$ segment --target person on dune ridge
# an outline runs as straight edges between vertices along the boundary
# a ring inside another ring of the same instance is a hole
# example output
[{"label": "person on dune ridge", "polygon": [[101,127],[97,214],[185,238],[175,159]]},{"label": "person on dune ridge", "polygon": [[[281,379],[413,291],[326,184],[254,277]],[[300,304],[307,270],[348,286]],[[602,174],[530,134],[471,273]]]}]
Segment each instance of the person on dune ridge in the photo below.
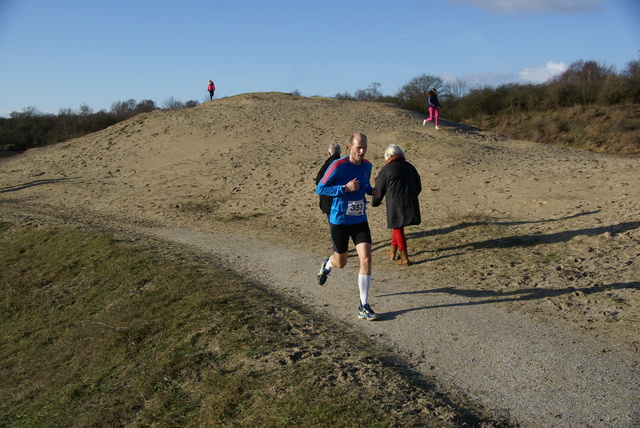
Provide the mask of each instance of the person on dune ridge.
[{"label": "person on dune ridge", "polygon": [[207,89],[209,93],[210,99],[211,101],[214,98],[215,86],[212,80],[208,80],[208,84]]},{"label": "person on dune ridge", "polygon": [[439,129],[439,108],[442,108],[438,100],[437,96],[437,92],[434,87],[429,93],[428,102],[429,106],[428,108],[430,116],[429,118],[423,121],[423,127],[427,122],[435,119],[435,129]]}]

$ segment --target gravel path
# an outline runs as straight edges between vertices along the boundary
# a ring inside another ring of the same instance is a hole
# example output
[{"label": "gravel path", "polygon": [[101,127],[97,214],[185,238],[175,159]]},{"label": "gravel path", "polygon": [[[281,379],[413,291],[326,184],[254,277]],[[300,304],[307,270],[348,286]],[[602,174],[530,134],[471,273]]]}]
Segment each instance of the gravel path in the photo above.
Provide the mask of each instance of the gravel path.
[{"label": "gravel path", "polygon": [[436,377],[439,381],[459,388],[486,407],[503,411],[523,426],[542,427],[631,427],[640,425],[640,374],[629,365],[634,356],[621,351],[608,349],[602,344],[568,327],[545,324],[513,311],[508,312],[498,299],[460,291],[470,287],[457,283],[457,291],[442,287],[436,274],[426,273],[420,283],[403,276],[401,269],[396,273],[375,272],[375,253],[371,304],[381,315],[380,322],[367,323],[356,318],[357,292],[355,281],[358,260],[351,259],[349,265],[341,271],[335,269],[324,288],[316,285],[315,277],[321,257],[310,253],[288,250],[267,243],[241,237],[174,229],[149,229],[145,233],[161,239],[187,245],[213,255],[255,278],[335,317],[358,326],[364,333],[391,346],[409,357],[419,371]]}]

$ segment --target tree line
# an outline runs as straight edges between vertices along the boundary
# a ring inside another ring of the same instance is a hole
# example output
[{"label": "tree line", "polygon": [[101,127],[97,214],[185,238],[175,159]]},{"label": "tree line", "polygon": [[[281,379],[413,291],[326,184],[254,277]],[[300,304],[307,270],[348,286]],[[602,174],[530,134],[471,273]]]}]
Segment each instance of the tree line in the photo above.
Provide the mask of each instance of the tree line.
[{"label": "tree line", "polygon": [[640,61],[630,61],[621,72],[594,61],[578,61],[570,65],[564,72],[542,84],[524,84],[510,83],[495,87],[489,86],[469,88],[464,81],[447,81],[435,76],[424,74],[413,79],[406,84],[393,96],[381,96],[379,83],[375,83],[363,90],[358,90],[352,95],[348,93],[337,94],[336,98],[353,100],[390,102],[424,114],[428,114],[428,91],[433,88],[438,89],[439,101],[444,107],[440,116],[445,119],[506,135],[510,138],[563,146],[598,152],[640,156]]},{"label": "tree line", "polygon": [[347,92],[336,94],[335,99],[390,102],[406,108],[427,114],[428,110],[428,91],[434,88],[438,89],[439,100],[446,108],[446,118],[458,122],[465,122],[471,120],[477,115],[489,115],[510,114],[524,112],[547,111],[565,107],[597,105],[608,106],[627,103],[636,104],[640,103],[640,61],[630,61],[622,72],[616,72],[613,67],[603,65],[595,61],[577,61],[569,66],[563,73],[542,84],[525,84],[511,83],[498,86],[488,86],[471,88],[463,81],[445,81],[439,77],[427,74],[416,77],[403,86],[394,96],[385,96],[380,93],[380,83],[373,83],[366,89],[358,89],[353,95]]},{"label": "tree line", "polygon": [[[101,130],[139,114],[152,111],[159,108],[153,100],[143,100],[139,102],[133,99],[125,101],[118,101],[113,103],[109,111],[101,110],[96,112],[84,103],[76,110],[65,108],[59,110],[58,114],[45,114],[39,111],[34,107],[26,107],[20,112],[13,111],[8,118],[0,118],[0,151],[22,151],[31,148],[53,144],[86,135]],[[164,100],[162,108],[168,109],[187,108],[199,105],[196,101],[181,102],[172,96]]]},{"label": "tree line", "polygon": [[[439,77],[428,74],[423,74],[412,79],[391,96],[382,94],[380,83],[374,82],[365,89],[358,89],[352,94],[348,92],[335,94],[334,98],[344,100],[388,102],[412,110],[426,114],[428,110],[428,93],[433,87],[438,90],[440,102],[446,107],[442,116],[451,121],[470,124],[487,124],[486,117],[520,116],[552,111],[578,106],[615,106],[640,104],[640,60],[630,61],[620,73],[612,67],[593,61],[578,61],[572,64],[561,74],[542,84],[525,84],[511,83],[502,85],[471,88],[463,81],[446,81]],[[124,102],[119,101],[112,104],[110,111],[95,112],[85,104],[76,111],[62,108],[57,115],[39,113],[34,107],[25,108],[22,112],[12,112],[9,118],[0,118],[0,150],[21,150],[55,143],[95,132],[143,112],[148,112],[158,108],[153,100],[136,101],[132,99]],[[171,97],[164,101],[163,108],[169,109],[193,107],[197,105],[196,100],[183,103]]]}]

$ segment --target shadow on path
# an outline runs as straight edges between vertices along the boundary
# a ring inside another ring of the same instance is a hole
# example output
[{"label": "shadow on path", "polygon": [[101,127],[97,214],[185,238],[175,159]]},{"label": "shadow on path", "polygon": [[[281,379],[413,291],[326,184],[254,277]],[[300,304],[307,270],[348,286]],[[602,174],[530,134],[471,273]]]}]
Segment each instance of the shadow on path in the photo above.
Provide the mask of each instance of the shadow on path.
[{"label": "shadow on path", "polygon": [[523,235],[491,239],[484,241],[463,244],[456,246],[437,249],[440,251],[457,250],[469,247],[476,249],[483,248],[497,248],[520,247],[525,247],[544,244],[551,244],[570,241],[573,238],[580,235],[587,236],[596,236],[606,233],[617,234],[640,228],[640,221],[636,222],[627,222],[614,225],[558,232],[549,234]]},{"label": "shadow on path", "polygon": [[613,289],[620,289],[624,288],[640,290],[640,282],[635,281],[626,283],[614,283],[596,288],[582,288],[568,287],[560,289],[533,288],[504,292],[500,292],[489,290],[468,290],[449,287],[416,291],[411,291],[378,295],[376,297],[387,297],[407,295],[415,295],[437,293],[444,293],[468,298],[469,300],[453,303],[425,306],[405,309],[393,312],[384,313],[380,315],[380,320],[393,320],[398,316],[406,313],[431,309],[489,304],[520,301],[537,300],[549,297],[559,296],[579,291],[585,294],[593,294]]},{"label": "shadow on path", "polygon": [[511,226],[516,226],[528,224],[541,224],[562,221],[589,215],[593,215],[602,211],[600,210],[595,210],[593,211],[585,212],[555,219],[524,221],[515,221],[493,222],[489,221],[469,222],[463,222],[459,224],[440,229],[436,229],[427,231],[420,231],[407,234],[407,238],[413,239],[448,234],[460,230],[476,226],[482,226],[495,225],[508,227]]},{"label": "shadow on path", "polygon": [[[487,249],[518,247],[526,247],[538,245],[566,242],[577,236],[597,236],[605,233],[618,234],[640,228],[640,221],[635,222],[628,222],[605,226],[557,232],[548,234],[518,235],[490,239],[483,241],[466,243],[455,246],[433,249],[437,251],[448,251],[468,249]],[[544,223],[569,219],[598,213],[598,210],[561,218],[536,221],[492,222],[483,222],[463,223],[442,229],[414,232],[407,235],[407,240],[445,234],[470,227],[486,225],[514,226],[526,224]],[[374,242],[373,251],[385,249],[389,244],[389,240]],[[457,253],[452,255],[442,256],[413,263],[411,264],[419,264],[444,258],[463,254]],[[422,251],[412,255],[416,256],[426,251]]]}]

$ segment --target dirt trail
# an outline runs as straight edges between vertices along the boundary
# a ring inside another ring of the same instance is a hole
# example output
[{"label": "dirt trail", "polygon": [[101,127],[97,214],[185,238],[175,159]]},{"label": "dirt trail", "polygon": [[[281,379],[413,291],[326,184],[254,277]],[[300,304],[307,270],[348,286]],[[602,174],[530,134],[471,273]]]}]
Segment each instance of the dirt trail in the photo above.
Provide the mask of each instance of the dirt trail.
[{"label": "dirt trail", "polygon": [[[206,252],[261,281],[335,317],[358,326],[366,334],[408,355],[415,368],[463,391],[486,407],[507,413],[525,427],[633,427],[640,423],[640,159],[606,156],[520,141],[443,121],[439,130],[423,126],[419,114],[385,104],[298,97],[285,94],[247,94],[204,104],[192,109],[151,112],[79,139],[0,160],[0,213],[43,214],[67,221],[124,231],[134,236],[150,236]],[[388,144],[400,144],[422,177],[424,192],[420,195],[423,225],[407,229],[412,266],[403,269],[391,263],[383,252],[389,241],[383,207],[367,210],[374,242],[371,304],[383,319],[369,323],[357,319],[356,261],[352,259],[344,270],[333,272],[324,288],[314,282],[319,263],[330,251],[326,219],[318,210],[313,181],[330,142],[342,143],[355,131],[369,135],[368,157],[376,173],[385,162],[381,155]]]},{"label": "dirt trail", "polygon": [[[357,260],[352,259],[345,270],[333,272],[325,286],[321,287],[314,283],[319,261],[317,254],[285,248],[243,237],[175,229],[151,229],[146,232],[151,236],[197,248],[237,267],[248,275],[332,316],[355,325],[372,338],[383,341],[409,357],[416,369],[459,388],[488,408],[507,410],[510,417],[526,426],[568,427],[603,426],[631,427],[640,420],[640,375],[628,367],[635,355],[622,352],[607,352],[605,345],[564,326],[543,323],[516,312],[508,312],[492,297],[465,296],[450,290],[433,287],[439,282],[437,275],[412,282],[399,271],[374,271],[372,297],[374,307],[384,311],[379,322],[364,322],[355,316]],[[459,284],[459,291],[470,287],[466,284]]]}]

